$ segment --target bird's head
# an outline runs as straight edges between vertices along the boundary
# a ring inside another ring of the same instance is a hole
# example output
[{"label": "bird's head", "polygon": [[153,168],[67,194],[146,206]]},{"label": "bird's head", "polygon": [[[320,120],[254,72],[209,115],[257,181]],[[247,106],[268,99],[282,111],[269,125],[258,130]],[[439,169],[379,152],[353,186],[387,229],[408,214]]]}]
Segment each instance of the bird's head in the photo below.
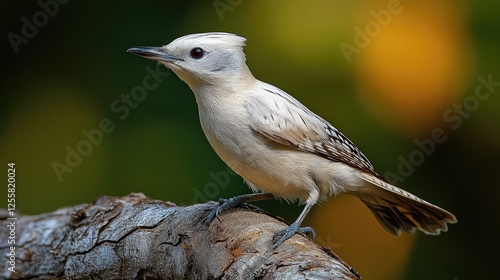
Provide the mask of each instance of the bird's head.
[{"label": "bird's head", "polygon": [[214,32],[208,33],[193,34],[181,37],[162,47],[134,47],[127,50],[137,55],[160,62],[173,71],[178,77],[184,81],[194,90],[198,87],[204,85],[218,84],[226,82],[230,79],[239,79],[250,73],[246,65],[243,50],[246,40],[245,38],[229,33]]}]

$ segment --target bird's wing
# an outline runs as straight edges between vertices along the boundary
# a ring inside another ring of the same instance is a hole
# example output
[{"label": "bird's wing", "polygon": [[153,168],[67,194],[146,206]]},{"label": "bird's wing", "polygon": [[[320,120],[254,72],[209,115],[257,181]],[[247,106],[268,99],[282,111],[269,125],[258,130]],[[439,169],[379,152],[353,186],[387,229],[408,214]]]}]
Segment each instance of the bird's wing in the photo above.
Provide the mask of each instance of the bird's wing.
[{"label": "bird's wing", "polygon": [[350,140],[329,123],[308,109],[298,101],[283,91],[270,85],[264,84],[262,94],[252,94],[251,98],[247,99],[245,107],[250,117],[252,129],[269,139],[280,144],[294,147],[300,150],[316,154],[333,161],[342,162],[371,174],[378,176],[369,160],[362,153]]}]

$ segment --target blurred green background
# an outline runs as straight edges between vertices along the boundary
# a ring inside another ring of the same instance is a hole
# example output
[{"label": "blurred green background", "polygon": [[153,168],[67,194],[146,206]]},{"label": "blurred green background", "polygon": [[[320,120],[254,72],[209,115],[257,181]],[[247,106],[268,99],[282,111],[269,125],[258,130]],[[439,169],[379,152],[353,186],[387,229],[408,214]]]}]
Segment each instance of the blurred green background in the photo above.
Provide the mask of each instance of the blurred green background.
[{"label": "blurred green background", "polygon": [[[481,279],[495,274],[500,211],[496,207],[500,192],[494,174],[500,167],[499,90],[500,72],[499,1],[361,1],[227,1],[121,1],[5,1],[1,2],[2,70],[0,89],[0,157],[4,170],[1,174],[6,186],[7,162],[16,162],[17,209],[28,215],[51,211],[60,207],[89,202],[102,195],[120,196],[133,192],[142,192],[151,197],[186,205],[250,192],[241,179],[230,172],[209,145],[199,125],[194,97],[187,86],[174,75],[150,61],[127,53],[126,48],[139,45],[160,46],[186,34],[211,31],[232,32],[248,38],[246,52],[248,65],[256,77],[284,89],[346,134],[370,159],[379,173],[395,178],[398,185],[454,213],[460,221],[441,236],[427,236],[421,233],[394,238],[383,231],[365,207],[353,197],[339,196],[314,209],[305,222],[318,230],[318,242],[330,247],[368,279]],[[272,201],[258,205],[293,222],[302,208]],[[143,85],[143,78],[157,71],[157,86],[128,103],[125,99]],[[6,207],[7,188],[3,188],[0,207]],[[109,124],[107,133],[97,131],[103,121]],[[438,143],[429,139],[437,133],[443,135]],[[480,79],[496,81],[486,86]],[[428,143],[424,152],[417,143]],[[74,152],[83,154],[79,160]]]}]

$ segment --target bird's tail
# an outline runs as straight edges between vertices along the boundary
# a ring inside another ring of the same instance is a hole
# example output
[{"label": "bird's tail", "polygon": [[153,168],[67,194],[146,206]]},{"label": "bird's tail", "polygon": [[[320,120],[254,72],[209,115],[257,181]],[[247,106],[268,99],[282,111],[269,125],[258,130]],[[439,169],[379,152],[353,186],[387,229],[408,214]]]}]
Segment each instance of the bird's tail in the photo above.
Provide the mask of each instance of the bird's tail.
[{"label": "bird's tail", "polygon": [[443,231],[447,231],[447,223],[456,223],[457,221],[454,215],[443,209],[419,198],[411,193],[407,192],[369,174],[363,173],[361,176],[363,180],[367,182],[368,188],[355,194],[359,198],[365,203],[377,219],[383,228],[395,236],[400,236],[401,230],[412,234],[417,228],[427,234],[436,235]]}]

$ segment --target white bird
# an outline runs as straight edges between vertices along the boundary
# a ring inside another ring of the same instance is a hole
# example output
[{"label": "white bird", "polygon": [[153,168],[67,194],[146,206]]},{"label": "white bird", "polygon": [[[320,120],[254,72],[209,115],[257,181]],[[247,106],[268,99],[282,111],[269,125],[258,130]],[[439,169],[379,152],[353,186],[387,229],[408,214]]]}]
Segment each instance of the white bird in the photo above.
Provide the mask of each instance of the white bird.
[{"label": "white bird", "polygon": [[230,199],[221,200],[219,206],[210,213],[207,220],[212,221],[219,212],[245,202],[280,197],[292,202],[296,200],[306,205],[297,220],[288,227],[275,233],[273,239],[275,247],[296,233],[314,233],[311,227],[299,227],[312,206],[334,195],[345,193],[353,195],[365,203],[385,230],[399,237],[401,230],[412,234],[417,228],[427,234],[436,234],[447,230],[447,223],[456,223],[456,219],[451,213],[390,184],[377,174],[369,160],[351,141],[328,122],[311,111],[294,98],[279,88],[256,79],[247,66],[243,48],[247,39],[230,33],[204,33],[183,36],[162,47],[135,47],[127,50],[137,55],[160,62],[170,69],[192,89],[198,105],[201,126],[209,142],[221,159],[243,178],[255,194],[243,195]]}]

